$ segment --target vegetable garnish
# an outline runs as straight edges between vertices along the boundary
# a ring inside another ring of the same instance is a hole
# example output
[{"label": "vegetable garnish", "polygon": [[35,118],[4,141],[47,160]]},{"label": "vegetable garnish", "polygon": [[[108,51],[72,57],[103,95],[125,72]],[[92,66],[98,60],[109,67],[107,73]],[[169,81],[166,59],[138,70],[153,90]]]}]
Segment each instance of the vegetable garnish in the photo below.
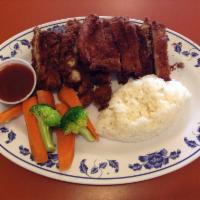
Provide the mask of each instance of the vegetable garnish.
[{"label": "vegetable garnish", "polygon": [[61,122],[60,126],[62,130],[63,130],[65,135],[72,133],[77,134],[81,134],[87,141],[91,142],[95,141],[95,139],[87,128],[87,122],[88,118],[86,110],[82,107],[81,106],[77,106],[69,109],[69,111],[65,113],[61,120]]},{"label": "vegetable garnish", "polygon": [[[76,93],[72,88],[69,88],[65,86],[66,87],[64,87],[58,92],[58,96],[59,100],[71,107],[80,106],[81,106],[81,102],[80,102],[79,98]],[[99,135],[97,134],[95,129],[92,123],[88,117],[87,128],[88,128],[90,132],[96,140],[99,140]]]},{"label": "vegetable garnish", "polygon": [[31,108],[31,112],[40,117],[41,117],[41,118],[44,122],[44,123],[50,127],[52,127],[59,126],[61,121],[61,116],[57,110],[56,110],[52,107],[46,104],[40,104],[36,105]]},{"label": "vegetable garnish", "polygon": [[34,160],[38,163],[42,163],[47,162],[48,158],[47,152],[41,136],[40,130],[36,119],[34,115],[30,112],[30,108],[35,105],[37,105],[37,98],[35,97],[31,97],[23,102],[22,104],[22,108],[27,128],[28,133],[28,137],[31,150],[33,157]]},{"label": "vegetable garnish", "polygon": [[[71,133],[72,134],[65,135],[63,131],[61,129],[57,129],[56,131],[57,141],[58,159],[59,165],[58,164],[59,170],[63,171],[69,169],[72,163],[74,158],[75,144],[75,135]],[[56,103],[56,108],[61,115],[63,115],[67,112],[68,108],[65,104],[61,103],[57,104]]]},{"label": "vegetable garnish", "polygon": [[62,117],[69,109],[69,108],[66,104],[62,103],[57,103],[55,107],[56,107],[56,109],[61,115]]},{"label": "vegetable garnish", "polygon": [[65,135],[64,134],[62,130],[56,130],[57,140],[58,159],[59,165],[59,170],[63,171],[69,169],[72,163],[74,158],[75,144],[75,137],[77,137],[73,134]]},{"label": "vegetable garnish", "polygon": [[37,94],[38,103],[41,104],[45,104],[49,105],[53,107],[55,107],[55,103],[53,95],[50,91],[43,90],[39,90],[35,93]]},{"label": "vegetable garnish", "polygon": [[99,136],[94,127],[94,126],[90,120],[89,118],[87,122],[87,127],[93,136],[97,141],[99,140]]},{"label": "vegetable garnish", "polygon": [[81,106],[81,102],[80,102],[79,98],[76,93],[75,90],[74,90],[71,88],[65,86],[65,87],[62,88],[58,93],[58,97],[60,101],[65,103],[69,106],[72,107],[77,106]]},{"label": "vegetable garnish", "polygon": [[78,135],[81,128],[86,126],[87,124],[87,114],[84,108],[77,106],[78,107],[73,107],[68,110],[64,115],[61,121],[61,125],[60,126],[62,130],[63,130],[65,134],[68,134],[72,132]]},{"label": "vegetable garnish", "polygon": [[23,105],[19,104],[14,106],[10,108],[9,108],[1,113],[0,114],[0,123],[4,123],[8,122],[22,114],[22,106]]},{"label": "vegetable garnish", "polygon": [[60,126],[61,117],[59,113],[55,109],[48,105],[44,104],[39,104],[37,105],[33,105],[35,106],[31,107],[30,112],[34,114],[34,115],[37,119],[40,129],[43,140],[46,148],[48,152],[52,152],[55,151],[55,145],[54,145],[51,131],[50,127]]}]

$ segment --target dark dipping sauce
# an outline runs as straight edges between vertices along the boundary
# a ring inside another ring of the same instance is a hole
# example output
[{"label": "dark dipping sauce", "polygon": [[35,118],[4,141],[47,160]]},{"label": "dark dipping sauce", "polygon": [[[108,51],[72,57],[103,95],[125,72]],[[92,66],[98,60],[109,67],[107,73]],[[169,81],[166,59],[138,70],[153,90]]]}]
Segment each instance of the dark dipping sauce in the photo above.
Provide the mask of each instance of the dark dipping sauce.
[{"label": "dark dipping sauce", "polygon": [[0,70],[0,99],[5,100],[3,101],[13,102],[18,101],[24,98],[31,90],[33,86],[34,82],[34,77],[32,71],[22,64],[17,63],[13,64],[15,63],[11,64],[9,64],[4,66],[2,70]]}]

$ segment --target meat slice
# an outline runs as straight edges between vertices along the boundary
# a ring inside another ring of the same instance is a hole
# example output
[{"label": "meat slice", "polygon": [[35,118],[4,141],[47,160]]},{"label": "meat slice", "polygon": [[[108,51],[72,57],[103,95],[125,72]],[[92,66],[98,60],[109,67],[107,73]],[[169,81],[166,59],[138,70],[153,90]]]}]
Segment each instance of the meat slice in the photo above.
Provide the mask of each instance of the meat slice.
[{"label": "meat slice", "polygon": [[61,69],[65,70],[65,68],[72,67],[76,65],[77,57],[76,47],[76,43],[79,31],[81,24],[76,20],[71,20],[66,23],[66,30],[64,34],[63,34],[61,38],[60,49],[60,61]]},{"label": "meat slice", "polygon": [[84,107],[87,107],[88,106],[93,102],[94,98],[94,92],[92,90],[88,90],[87,92],[79,96],[81,103]]},{"label": "meat slice", "polygon": [[121,62],[122,66],[121,70],[122,76],[120,77],[125,77],[126,73],[128,75],[134,73],[136,77],[137,76],[140,76],[142,72],[142,69],[139,57],[139,41],[136,30],[136,27],[134,23],[130,22],[128,18],[120,17],[116,17],[112,19],[111,18],[110,24],[115,41],[118,48],[120,52]]},{"label": "meat slice", "polygon": [[97,85],[101,85],[110,84],[111,82],[111,74],[106,72],[96,71],[98,72],[92,72],[91,75],[91,79],[93,83],[93,84]]},{"label": "meat slice", "polygon": [[94,100],[97,105],[99,109],[100,110],[101,110],[107,107],[109,102],[111,98],[112,92],[111,87],[108,85],[103,85],[101,86],[96,88],[94,92]]},{"label": "meat slice", "polygon": [[127,60],[132,60],[132,64],[131,62],[126,63],[126,61],[125,60],[124,65],[127,66],[123,68],[128,69],[127,71],[134,71],[134,75],[137,77],[142,75],[142,67],[140,62],[139,53],[139,49],[140,45],[138,36],[137,35],[136,29],[136,25],[133,23],[129,21],[125,23],[125,31],[128,44],[128,48],[126,54],[125,53],[125,58],[127,58]]},{"label": "meat slice", "polygon": [[116,76],[117,79],[119,84],[126,84],[128,81],[130,77],[130,75],[126,73],[122,72],[121,73],[117,73]]},{"label": "meat slice", "polygon": [[41,31],[37,26],[34,30],[34,36],[32,40],[32,64],[36,71],[38,80],[37,83],[37,87],[41,89],[48,89],[52,90],[56,89],[60,87],[61,83],[59,72],[59,51],[60,39],[60,34],[52,31]]},{"label": "meat slice", "polygon": [[98,16],[94,15],[89,15],[84,21],[80,29],[78,41],[77,45],[81,61],[82,62],[87,65],[88,65],[90,70],[94,71],[101,70],[99,71],[115,72],[120,71],[120,56],[118,51],[114,43],[112,36],[111,30],[108,23],[105,21],[100,20]]},{"label": "meat slice", "polygon": [[78,91],[79,96],[81,96],[89,91],[93,90],[94,85],[93,84],[91,80],[91,77],[89,76],[90,75],[84,72],[81,73],[82,78],[81,83],[79,86]]},{"label": "meat slice", "polygon": [[64,34],[63,33],[61,37],[60,50],[60,56],[59,60],[60,64],[60,71],[61,77],[63,81],[67,86],[74,87],[74,88],[78,86],[81,80],[81,75],[78,69],[77,57],[77,53],[76,44],[79,31],[81,24],[76,20],[71,20],[66,23],[66,30]]},{"label": "meat slice", "polygon": [[137,32],[139,39],[140,43],[140,47],[139,52],[140,60],[142,67],[142,74],[145,75],[149,74],[153,74],[155,70],[154,69],[154,62],[153,53],[152,28],[151,24],[148,19],[149,18],[145,18],[145,19],[142,25],[141,26],[137,26]]},{"label": "meat slice", "polygon": [[56,70],[59,65],[59,52],[61,37],[60,39],[60,34],[56,33],[52,31],[41,31],[40,34],[39,42],[40,48],[40,52],[41,64],[45,65],[47,69],[48,68],[54,69]]},{"label": "meat slice", "polygon": [[157,76],[167,81],[170,80],[170,67],[168,62],[167,47],[167,37],[165,27],[163,24],[158,24],[155,22],[153,22],[152,25],[153,46],[154,52],[154,57],[155,71]]},{"label": "meat slice", "polygon": [[93,91],[94,85],[91,80],[91,78],[89,74],[90,73],[84,72],[86,71],[81,71],[81,75],[82,79],[78,89],[78,95],[83,106],[86,107],[88,106],[93,102],[94,98],[94,93]]}]

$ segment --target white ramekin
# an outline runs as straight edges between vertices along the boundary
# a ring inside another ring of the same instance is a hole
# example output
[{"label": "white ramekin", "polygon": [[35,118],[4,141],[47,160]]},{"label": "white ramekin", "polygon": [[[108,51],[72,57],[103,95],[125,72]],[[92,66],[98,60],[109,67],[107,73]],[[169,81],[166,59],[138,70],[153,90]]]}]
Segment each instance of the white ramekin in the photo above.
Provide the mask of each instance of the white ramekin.
[{"label": "white ramekin", "polygon": [[24,97],[21,99],[17,101],[11,102],[0,99],[0,102],[6,104],[17,104],[24,101],[25,100],[32,94],[36,86],[37,80],[36,73],[33,68],[31,64],[25,60],[18,58],[10,58],[12,59],[8,59],[4,61],[1,61],[0,64],[0,70],[2,70],[8,65],[18,63],[16,64],[21,64],[28,68],[32,73],[34,78],[34,82],[32,88],[28,94]]}]

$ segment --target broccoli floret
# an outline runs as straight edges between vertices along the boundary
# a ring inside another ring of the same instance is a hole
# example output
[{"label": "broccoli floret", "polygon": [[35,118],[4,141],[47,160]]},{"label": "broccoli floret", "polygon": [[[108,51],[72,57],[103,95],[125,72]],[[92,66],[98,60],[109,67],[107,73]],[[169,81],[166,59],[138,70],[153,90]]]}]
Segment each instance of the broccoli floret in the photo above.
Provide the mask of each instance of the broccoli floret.
[{"label": "broccoli floret", "polygon": [[81,106],[77,106],[77,107],[70,108],[68,112],[65,113],[61,120],[60,128],[64,131],[65,134],[73,133],[76,134],[80,134],[85,137],[88,141],[92,141],[91,142],[95,140],[91,133],[90,132],[87,128],[87,122],[88,118],[86,110],[82,107]]},{"label": "broccoli floret", "polygon": [[85,127],[87,124],[87,119],[88,119],[86,110],[80,106],[75,107],[71,108],[70,108],[68,112],[66,112],[61,120],[61,129],[63,129],[66,135],[67,134],[73,132],[73,133],[78,134],[80,129],[83,127]]},{"label": "broccoli floret", "polygon": [[58,113],[59,112],[50,106],[45,104],[36,104],[38,105],[34,105],[31,109],[31,112],[34,113],[35,113],[41,117],[44,122],[45,123],[50,127],[52,127],[59,126],[61,121],[61,115]]},{"label": "broccoli floret", "polygon": [[55,151],[55,145],[54,145],[51,131],[50,127],[57,126],[59,126],[60,125],[61,117],[59,113],[54,109],[50,106],[45,104],[39,104],[32,106],[32,108],[30,110],[31,114],[32,112],[36,118],[37,119],[41,134],[43,141],[48,152],[52,152]]}]

